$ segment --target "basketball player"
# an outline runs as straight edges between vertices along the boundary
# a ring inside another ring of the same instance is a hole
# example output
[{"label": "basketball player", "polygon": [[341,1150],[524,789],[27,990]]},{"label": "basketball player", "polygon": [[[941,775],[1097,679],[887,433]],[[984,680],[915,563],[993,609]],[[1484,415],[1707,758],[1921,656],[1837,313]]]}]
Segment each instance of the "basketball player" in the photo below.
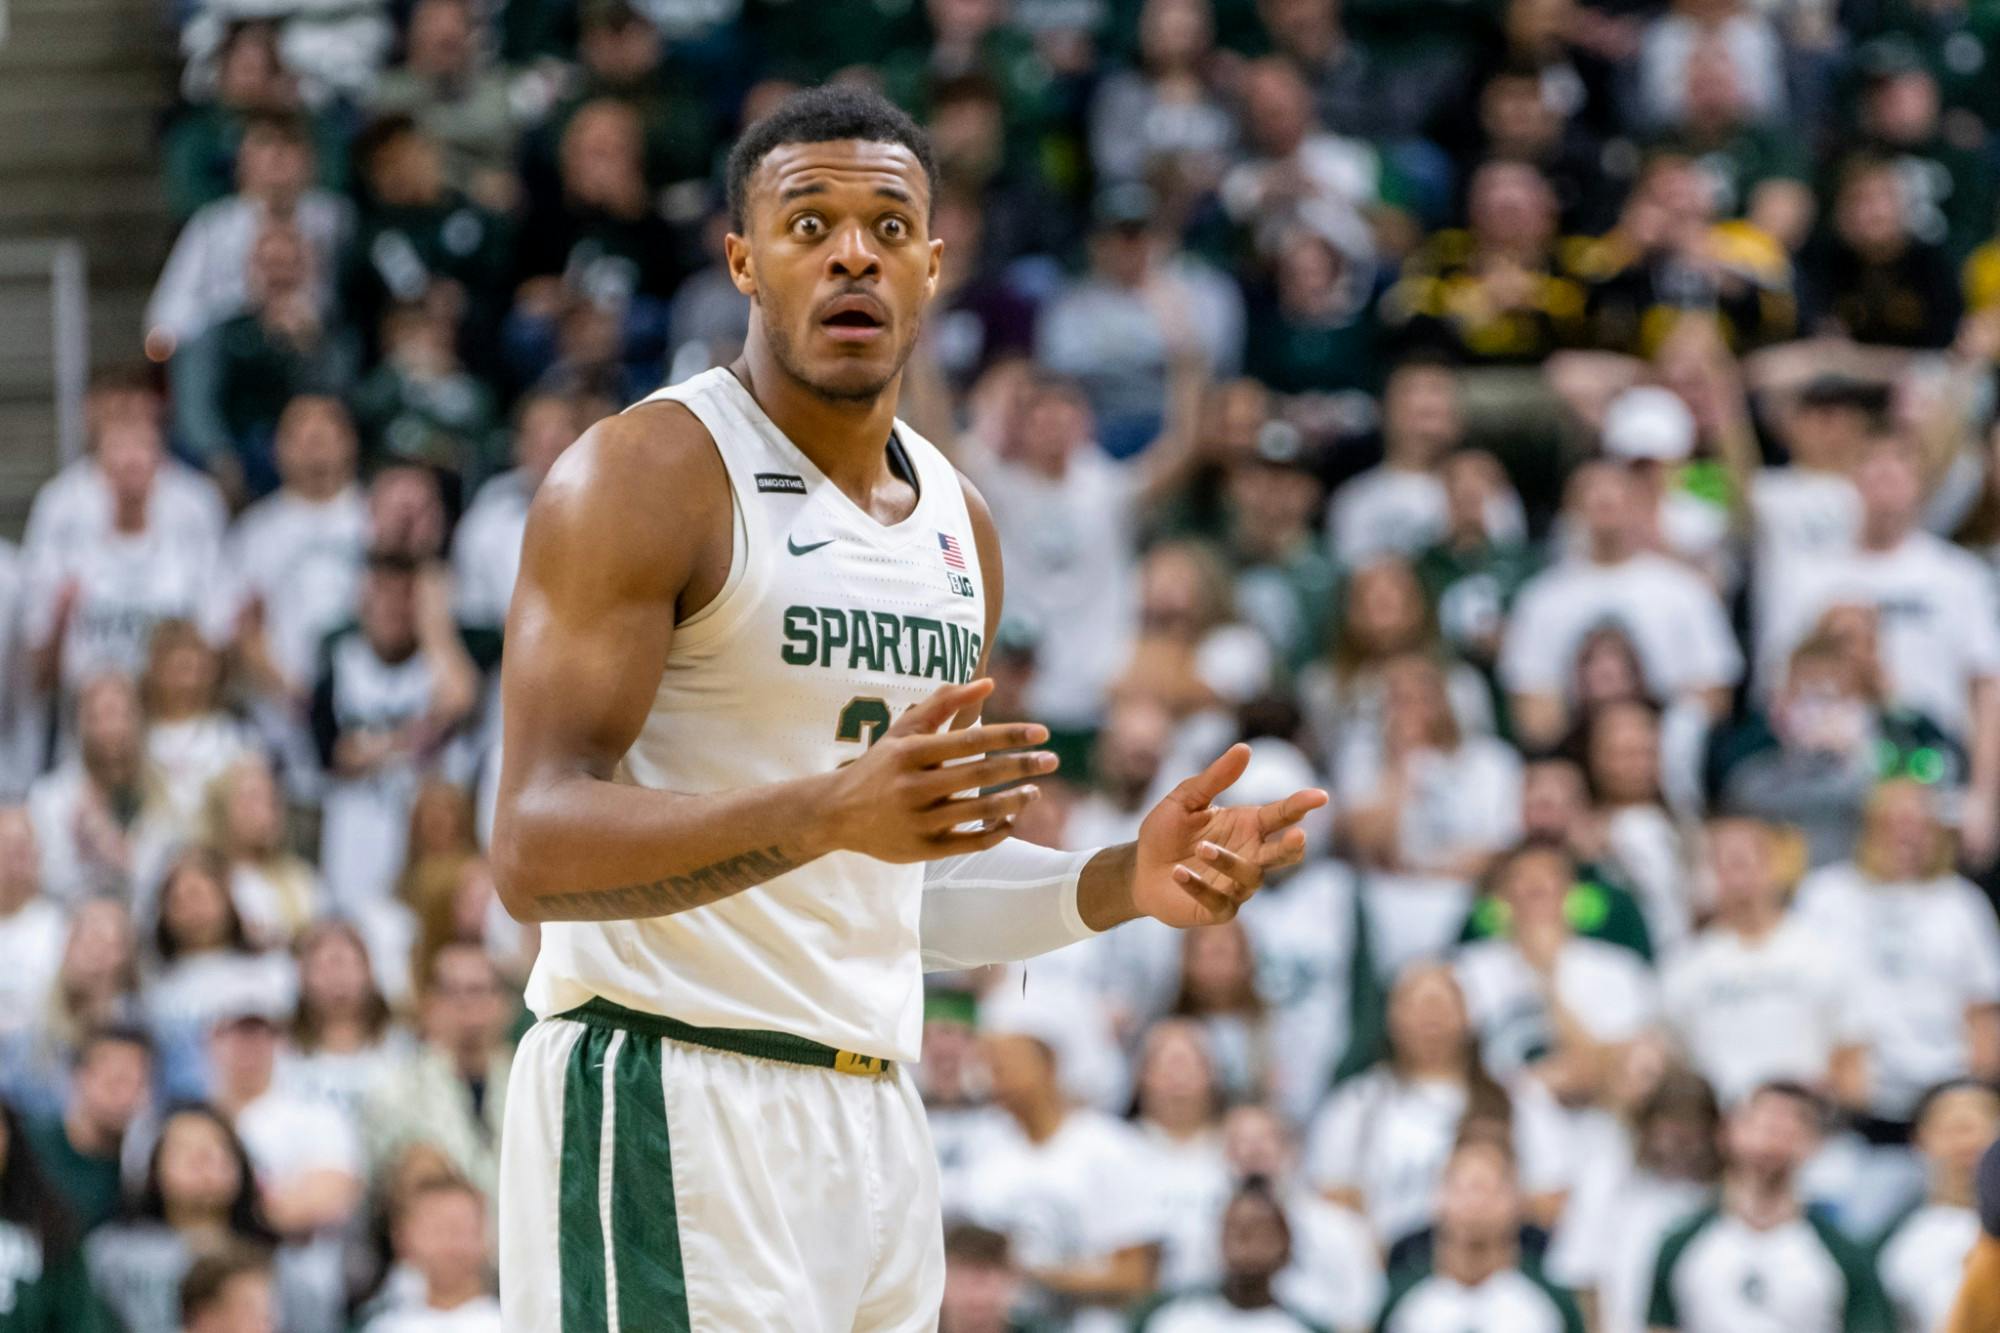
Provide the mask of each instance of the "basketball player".
[{"label": "basketball player", "polygon": [[557,463],[533,502],[507,635],[504,754],[493,850],[505,902],[518,917],[546,923],[527,1001],[541,1019],[520,1044],[507,1099],[500,1199],[502,1297],[508,1329],[537,1333],[696,1330],[887,1333],[935,1328],[944,1272],[935,1161],[908,1063],[919,1056],[923,970],[1027,958],[1143,915],[1182,928],[1229,919],[1269,870],[1301,856],[1300,818],[1327,799],[1312,789],[1262,807],[1214,807],[1248,762],[1241,745],[1177,788],[1148,816],[1134,844],[1076,855],[1011,840],[1011,823],[1056,764],[1038,724],[977,725],[1002,589],[998,538],[984,504],[935,448],[895,418],[900,375],[937,282],[941,244],[928,233],[936,167],[922,131],[874,94],[827,88],[800,93],[746,132],[729,159],[729,272],[753,305],[745,354],[595,426]]}]

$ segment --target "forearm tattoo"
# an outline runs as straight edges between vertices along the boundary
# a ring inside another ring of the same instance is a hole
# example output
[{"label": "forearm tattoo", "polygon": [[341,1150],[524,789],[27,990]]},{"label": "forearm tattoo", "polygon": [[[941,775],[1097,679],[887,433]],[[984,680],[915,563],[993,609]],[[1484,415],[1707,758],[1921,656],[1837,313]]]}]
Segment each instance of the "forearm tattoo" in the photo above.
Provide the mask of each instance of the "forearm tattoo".
[{"label": "forearm tattoo", "polygon": [[798,864],[777,845],[748,851],[679,875],[669,876],[658,881],[609,889],[546,895],[542,899],[553,920],[624,920],[669,915],[716,902],[790,871]]}]

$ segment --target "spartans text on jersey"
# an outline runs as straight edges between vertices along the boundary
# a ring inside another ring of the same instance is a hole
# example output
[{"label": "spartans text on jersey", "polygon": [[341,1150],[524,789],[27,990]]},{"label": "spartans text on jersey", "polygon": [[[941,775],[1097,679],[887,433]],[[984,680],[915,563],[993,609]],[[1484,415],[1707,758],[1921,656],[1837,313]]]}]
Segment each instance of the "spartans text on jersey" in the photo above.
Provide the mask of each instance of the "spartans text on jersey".
[{"label": "spartans text on jersey", "polygon": [[784,642],[779,654],[787,665],[876,671],[960,683],[971,680],[980,658],[982,635],[959,625],[929,617],[842,607],[794,605],[784,610]]}]

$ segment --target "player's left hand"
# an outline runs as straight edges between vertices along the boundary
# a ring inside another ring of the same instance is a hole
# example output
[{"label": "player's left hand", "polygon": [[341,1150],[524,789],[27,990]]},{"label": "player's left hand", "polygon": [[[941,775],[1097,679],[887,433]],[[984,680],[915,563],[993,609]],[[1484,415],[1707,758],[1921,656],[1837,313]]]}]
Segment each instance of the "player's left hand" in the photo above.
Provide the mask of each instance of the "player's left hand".
[{"label": "player's left hand", "polygon": [[1260,806],[1215,806],[1214,800],[1242,777],[1250,758],[1250,746],[1241,743],[1234,745],[1202,772],[1182,782],[1147,815],[1137,837],[1132,890],[1133,905],[1140,913],[1181,929],[1232,920],[1241,904],[1261,886],[1266,871],[1296,864],[1303,855],[1306,839],[1298,823],[1307,813],[1328,803],[1328,793],[1315,787],[1297,791],[1280,801]]}]

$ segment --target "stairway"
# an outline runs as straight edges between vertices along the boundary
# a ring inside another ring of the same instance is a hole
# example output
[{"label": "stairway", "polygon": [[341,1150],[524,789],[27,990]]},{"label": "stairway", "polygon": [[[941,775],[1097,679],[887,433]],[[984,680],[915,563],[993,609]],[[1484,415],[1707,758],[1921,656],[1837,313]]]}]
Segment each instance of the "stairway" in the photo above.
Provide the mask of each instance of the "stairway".
[{"label": "stairway", "polygon": [[92,366],[137,360],[142,309],[172,236],[158,177],[157,131],[173,96],[174,40],[166,25],[164,0],[0,0],[7,12],[0,44],[0,535],[17,536],[35,486],[60,463],[50,283],[43,258],[49,242],[70,239],[80,243],[88,274],[87,336],[83,340]]}]

